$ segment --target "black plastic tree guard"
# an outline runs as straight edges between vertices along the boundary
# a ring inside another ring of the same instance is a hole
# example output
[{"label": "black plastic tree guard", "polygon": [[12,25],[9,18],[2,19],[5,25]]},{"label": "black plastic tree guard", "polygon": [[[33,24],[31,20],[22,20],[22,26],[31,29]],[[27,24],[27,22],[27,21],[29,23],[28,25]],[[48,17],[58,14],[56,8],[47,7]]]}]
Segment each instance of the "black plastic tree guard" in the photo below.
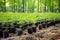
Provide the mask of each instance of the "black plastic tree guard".
[{"label": "black plastic tree guard", "polygon": [[18,31],[17,32],[17,36],[20,36],[24,33],[20,30]]},{"label": "black plastic tree guard", "polygon": [[14,23],[13,24],[15,28],[19,28],[20,25],[16,22]]},{"label": "black plastic tree guard", "polygon": [[8,38],[9,36],[9,35],[8,31],[3,31],[3,38]]},{"label": "black plastic tree guard", "polygon": [[21,29],[24,30],[28,28],[28,24],[26,24],[22,26]]},{"label": "black plastic tree guard", "polygon": [[43,29],[42,28],[41,24],[40,26],[39,24],[39,30]]},{"label": "black plastic tree guard", "polygon": [[11,23],[9,23],[8,22],[7,27],[11,27]]},{"label": "black plastic tree guard", "polygon": [[46,24],[45,23],[41,26],[44,28],[46,28]]},{"label": "black plastic tree guard", "polygon": [[0,23],[0,28],[2,28],[2,23]]},{"label": "black plastic tree guard", "polygon": [[36,32],[36,27],[32,27],[32,31],[35,32]]},{"label": "black plastic tree guard", "polygon": [[16,28],[10,28],[9,26],[8,31],[9,29],[9,33],[14,33],[15,35],[16,31]]},{"label": "black plastic tree guard", "polygon": [[3,32],[4,31],[0,30],[0,38],[4,37],[3,36]]},{"label": "black plastic tree guard", "polygon": [[28,33],[31,34],[32,34],[32,28],[28,28]]}]

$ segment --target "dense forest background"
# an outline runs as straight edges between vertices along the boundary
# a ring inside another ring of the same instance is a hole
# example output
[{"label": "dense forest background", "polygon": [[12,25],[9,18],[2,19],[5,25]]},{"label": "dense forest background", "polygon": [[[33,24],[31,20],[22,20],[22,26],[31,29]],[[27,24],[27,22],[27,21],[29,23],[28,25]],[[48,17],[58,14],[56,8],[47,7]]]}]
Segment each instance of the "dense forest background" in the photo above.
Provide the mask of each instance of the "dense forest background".
[{"label": "dense forest background", "polygon": [[0,12],[60,12],[60,0],[0,0]]}]

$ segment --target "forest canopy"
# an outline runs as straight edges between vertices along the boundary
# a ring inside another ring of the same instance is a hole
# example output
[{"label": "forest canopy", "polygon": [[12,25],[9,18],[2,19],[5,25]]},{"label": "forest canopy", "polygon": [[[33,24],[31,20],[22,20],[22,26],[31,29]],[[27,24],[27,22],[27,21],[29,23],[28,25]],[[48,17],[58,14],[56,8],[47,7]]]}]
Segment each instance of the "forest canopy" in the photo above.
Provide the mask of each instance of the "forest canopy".
[{"label": "forest canopy", "polygon": [[10,12],[60,12],[60,0],[0,0],[0,11],[7,12],[7,11]]}]

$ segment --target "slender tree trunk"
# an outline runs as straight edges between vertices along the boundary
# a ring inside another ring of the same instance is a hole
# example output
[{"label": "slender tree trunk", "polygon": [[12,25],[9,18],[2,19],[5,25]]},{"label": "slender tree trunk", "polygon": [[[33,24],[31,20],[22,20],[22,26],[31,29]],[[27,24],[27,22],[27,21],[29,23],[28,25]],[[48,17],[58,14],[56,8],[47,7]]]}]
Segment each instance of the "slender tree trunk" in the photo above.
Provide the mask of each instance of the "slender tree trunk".
[{"label": "slender tree trunk", "polygon": [[42,12],[41,9],[41,0],[40,1],[40,12]]},{"label": "slender tree trunk", "polygon": [[59,13],[60,11],[60,0],[59,1]]},{"label": "slender tree trunk", "polygon": [[53,12],[53,0],[51,0],[52,3],[51,12]]},{"label": "slender tree trunk", "polygon": [[29,2],[29,0],[28,1],[28,13],[30,11]]},{"label": "slender tree trunk", "polygon": [[22,12],[24,12],[24,0],[22,0]]},{"label": "slender tree trunk", "polygon": [[15,0],[14,1],[14,8],[13,9],[15,13]]},{"label": "slender tree trunk", "polygon": [[18,12],[20,12],[20,0],[18,0]]},{"label": "slender tree trunk", "polygon": [[35,1],[33,1],[32,4],[33,5],[32,12],[34,12],[34,7]]},{"label": "slender tree trunk", "polygon": [[6,0],[4,0],[4,6],[3,11],[6,12]]},{"label": "slender tree trunk", "polygon": [[46,0],[44,2],[45,7],[44,8],[44,12],[46,12]]},{"label": "slender tree trunk", "polygon": [[40,4],[39,0],[38,1],[38,13],[39,11],[39,2]]},{"label": "slender tree trunk", "polygon": [[[50,5],[50,12],[52,12],[52,5],[52,0],[50,1],[51,3],[49,3]],[[47,7],[48,7],[48,6],[47,5]],[[49,10],[49,9],[48,8],[48,10]]]},{"label": "slender tree trunk", "polygon": [[3,11],[2,4],[2,0],[0,2],[1,6],[0,4],[0,11]]}]

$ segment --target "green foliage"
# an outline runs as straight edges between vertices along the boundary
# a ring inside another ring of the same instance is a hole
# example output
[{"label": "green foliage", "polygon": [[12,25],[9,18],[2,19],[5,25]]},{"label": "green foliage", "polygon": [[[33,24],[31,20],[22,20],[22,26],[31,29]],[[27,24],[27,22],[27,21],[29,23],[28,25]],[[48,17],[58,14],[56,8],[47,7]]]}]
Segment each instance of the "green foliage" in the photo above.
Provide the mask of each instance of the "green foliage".
[{"label": "green foliage", "polygon": [[50,13],[0,13],[0,22],[12,22],[19,21],[21,25],[22,24],[25,22],[33,22],[34,23],[38,20],[42,21],[46,19],[48,21],[56,19],[56,20],[60,20],[60,13],[52,13],[54,14]]},{"label": "green foliage", "polygon": [[[22,4],[25,3],[24,4],[24,11],[32,12],[33,11],[38,11],[42,12],[40,11],[44,12],[44,8],[49,12],[51,12],[52,8],[54,11],[54,12],[58,12],[59,7],[60,3],[59,0],[24,0],[24,2],[22,3],[23,0],[6,0],[6,4],[5,2],[6,5],[4,5],[4,0],[0,0],[0,10],[5,9],[4,7],[6,6],[6,10],[11,11],[15,10],[16,11],[21,11],[23,8]],[[47,8],[45,8],[45,7],[46,7]]]}]

